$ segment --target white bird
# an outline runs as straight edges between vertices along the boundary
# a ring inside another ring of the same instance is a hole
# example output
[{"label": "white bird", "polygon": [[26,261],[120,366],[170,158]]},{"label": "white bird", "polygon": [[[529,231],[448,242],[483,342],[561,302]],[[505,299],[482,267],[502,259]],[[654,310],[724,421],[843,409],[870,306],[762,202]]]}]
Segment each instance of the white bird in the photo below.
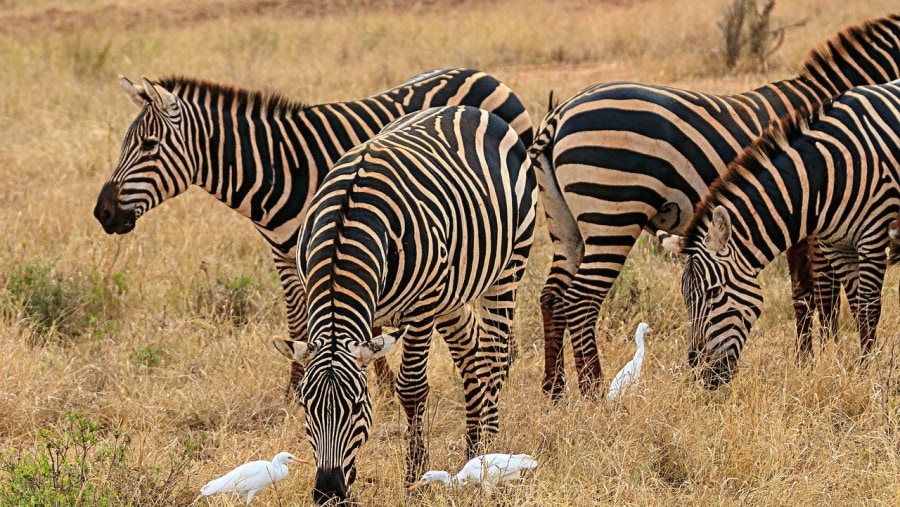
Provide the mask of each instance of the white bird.
[{"label": "white bird", "polygon": [[287,452],[280,452],[274,456],[273,461],[259,460],[243,464],[219,478],[210,481],[201,488],[201,496],[207,496],[218,493],[234,492],[240,495],[246,495],[246,503],[249,504],[255,494],[264,487],[284,479],[288,473],[287,465],[306,463]]},{"label": "white bird", "polygon": [[648,324],[642,322],[638,325],[636,333],[634,338],[637,345],[637,349],[634,358],[627,363],[616,375],[610,383],[609,392],[607,396],[607,402],[616,402],[628,387],[638,382],[641,372],[644,353],[644,343],[643,338],[646,332],[653,331]]},{"label": "white bird", "polygon": [[449,486],[465,485],[470,482],[480,484],[487,492],[492,487],[510,481],[520,479],[523,471],[536,468],[538,464],[535,458],[526,454],[514,454],[516,455],[494,453],[475,457],[466,463],[462,470],[453,477],[446,471],[429,471],[424,474],[419,481],[408,487],[409,492],[427,484],[438,481],[443,482]]}]

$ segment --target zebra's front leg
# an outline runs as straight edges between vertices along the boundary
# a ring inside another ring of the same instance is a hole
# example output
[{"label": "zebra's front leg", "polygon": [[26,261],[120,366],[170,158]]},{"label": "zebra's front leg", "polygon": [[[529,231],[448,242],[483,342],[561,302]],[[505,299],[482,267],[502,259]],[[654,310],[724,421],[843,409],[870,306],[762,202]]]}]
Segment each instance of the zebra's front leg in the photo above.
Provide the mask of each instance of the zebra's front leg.
[{"label": "zebra's front leg", "polygon": [[484,432],[483,417],[486,399],[486,387],[487,369],[478,347],[478,318],[469,305],[467,304],[454,311],[440,317],[436,323],[437,329],[447,345],[462,380],[466,410],[466,448],[467,460],[481,452]]},{"label": "zebra's front leg", "polygon": [[881,313],[881,298],[887,259],[884,252],[886,245],[879,249],[875,248],[875,252],[868,251],[860,254],[858,268],[857,284],[847,284],[856,285],[854,297],[850,299],[850,291],[848,287],[848,298],[851,302],[851,312],[855,315],[860,337],[861,356],[859,361],[864,365],[872,353],[876,340],[876,333]]},{"label": "zebra's front leg", "polygon": [[812,356],[812,315],[815,311],[816,304],[814,295],[813,266],[810,256],[811,238],[806,238],[792,246],[785,252],[791,281],[793,307],[795,314],[795,321],[797,341],[796,359],[799,363]]},{"label": "zebra's front leg", "polygon": [[403,341],[402,358],[396,385],[397,394],[406,415],[409,428],[409,437],[406,473],[406,484],[413,484],[424,471],[426,459],[423,431],[424,412],[429,390],[426,367],[433,329],[433,319],[411,322],[401,322],[401,327],[406,327],[406,334]]},{"label": "zebra's front leg", "polygon": [[810,245],[810,256],[814,281],[815,298],[823,340],[820,345],[824,346],[826,340],[836,342],[838,335],[838,318],[840,307],[841,285],[847,283],[843,278],[847,272],[840,268],[843,257],[841,254],[835,255],[832,247],[813,238]]}]

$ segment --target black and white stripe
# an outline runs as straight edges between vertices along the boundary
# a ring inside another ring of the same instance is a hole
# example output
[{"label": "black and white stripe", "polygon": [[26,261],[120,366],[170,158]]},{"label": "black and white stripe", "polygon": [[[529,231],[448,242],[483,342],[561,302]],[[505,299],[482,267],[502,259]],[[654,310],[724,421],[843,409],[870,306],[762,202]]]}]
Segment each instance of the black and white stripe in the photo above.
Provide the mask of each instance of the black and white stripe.
[{"label": "black and white stripe", "polygon": [[[524,144],[504,120],[486,111],[470,107],[444,107],[415,113],[388,126],[381,134],[346,153],[326,177],[314,197],[299,236],[297,263],[308,294],[309,342],[286,342],[306,368],[299,390],[306,413],[307,433],[315,453],[317,465],[315,501],[346,497],[355,478],[355,456],[366,439],[371,422],[370,401],[362,366],[372,357],[383,354],[399,339],[403,343],[396,389],[410,426],[407,482],[414,482],[424,466],[423,414],[428,392],[426,366],[433,330],[437,330],[447,344],[463,381],[466,402],[467,452],[472,457],[484,439],[498,431],[497,398],[506,373],[518,282],[523,274],[533,239],[537,184]],[[398,328],[393,335],[372,336],[374,324]],[[469,304],[478,301],[477,313]]]},{"label": "black and white stripe", "polygon": [[[290,335],[293,340],[306,340],[306,301],[295,266],[296,236],[312,195],[332,165],[344,152],[377,134],[387,123],[411,112],[442,105],[469,105],[492,111],[512,126],[526,146],[532,141],[533,124],[523,104],[508,87],[489,74],[469,69],[444,69],[420,75],[394,88],[361,100],[306,106],[280,96],[177,76],[154,83],[145,79],[138,85],[120,77],[124,89],[141,110],[125,134],[118,163],[99,194],[94,214],[107,233],[128,234],[135,226],[137,219],[165,200],[183,192],[192,184],[201,187],[230,207],[251,220],[269,244],[285,293]],[[295,363],[290,384],[295,387],[303,371]]]},{"label": "black and white stripe", "polygon": [[845,284],[850,307],[858,325],[863,359],[873,351],[881,308],[881,292],[887,260],[886,249],[890,243],[889,230],[900,210],[900,82],[854,88],[834,100],[810,118],[800,113],[782,120],[737,159],[719,181],[715,182],[681,237],[660,233],[663,244],[688,256],[681,286],[690,319],[689,363],[699,367],[707,385],[714,387],[731,379],[750,328],[761,314],[762,294],[757,278],[760,271],[780,253],[807,236],[816,235],[822,247],[822,254]]},{"label": "black and white stripe", "polygon": [[[900,77],[900,16],[893,15],[846,29],[811,54],[798,76],[735,95],[714,95],[664,87],[622,82],[605,83],[588,88],[558,105],[543,119],[530,152],[538,174],[554,251],[551,269],[541,297],[545,342],[544,391],[558,397],[564,388],[563,336],[569,330],[582,393],[596,393],[601,375],[595,335],[599,309],[642,229],[680,232],[706,190],[741,150],[752,143],[772,120],[803,107],[812,110],[853,85],[887,82]],[[806,314],[812,287],[800,287],[795,295],[808,303],[794,305],[799,317]],[[798,321],[798,331],[808,335],[809,319]]]}]

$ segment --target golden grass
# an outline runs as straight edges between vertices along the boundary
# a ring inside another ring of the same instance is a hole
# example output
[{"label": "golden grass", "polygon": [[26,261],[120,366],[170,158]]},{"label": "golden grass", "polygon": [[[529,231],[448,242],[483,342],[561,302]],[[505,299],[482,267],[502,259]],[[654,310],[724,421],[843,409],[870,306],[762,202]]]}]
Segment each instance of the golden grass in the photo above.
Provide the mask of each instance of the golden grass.
[{"label": "golden grass", "polygon": [[[149,213],[129,236],[106,236],[91,215],[96,195],[118,156],[119,140],[136,112],[114,78],[182,74],[275,90],[309,103],[366,96],[430,68],[472,66],[495,74],[520,93],[538,123],[551,88],[562,98],[599,81],[626,79],[732,93],[794,74],[807,51],[847,24],[888,13],[896,4],[887,0],[786,2],[775,7],[776,21],[786,23],[809,17],[772,59],[769,74],[721,75],[717,58],[719,9],[705,0],[665,1],[395,2],[396,8],[376,8],[377,2],[321,2],[323,14],[274,2],[258,13],[231,0],[197,2],[196,16],[185,16],[181,2],[63,2],[0,1],[0,231],[0,451],[39,452],[39,431],[64,427],[66,412],[77,411],[112,428],[118,424],[133,433],[129,456],[140,466],[165,468],[188,441],[201,442],[178,486],[185,505],[204,482],[243,462],[290,450],[309,459],[301,410],[284,399],[288,366],[271,345],[271,338],[287,334],[282,296],[266,247],[250,223],[196,188]],[[408,503],[426,505],[648,505],[737,503],[751,505],[893,505],[900,502],[900,437],[897,432],[900,403],[894,362],[897,272],[889,272],[879,354],[866,372],[853,371],[859,344],[846,314],[839,340],[803,369],[793,364],[793,319],[784,262],[765,270],[766,306],[741,359],[741,372],[730,386],[709,394],[691,382],[685,363],[685,314],[678,290],[680,263],[645,246],[636,250],[601,316],[599,344],[607,377],[634,354],[630,338],[638,321],[651,323],[641,392],[616,410],[583,401],[572,391],[556,406],[541,396],[542,346],[537,298],[551,257],[545,230],[540,230],[522,292],[517,321],[522,352],[503,394],[497,451],[534,453],[542,463],[533,481],[490,500],[474,492],[429,488]],[[105,288],[105,309],[89,333],[69,343],[35,346],[21,306],[11,299],[9,280],[28,265],[51,266],[59,284]],[[404,417],[396,402],[377,392],[373,436],[361,451],[356,496],[362,505],[403,505]],[[437,342],[431,364],[428,435],[431,468],[455,469],[464,463],[462,391],[443,343]],[[249,279],[255,306],[245,327],[212,317],[198,301],[214,287],[216,276]],[[253,505],[308,504],[313,470],[301,466],[276,488],[259,494]],[[238,505],[226,498],[209,500],[209,505]]]}]

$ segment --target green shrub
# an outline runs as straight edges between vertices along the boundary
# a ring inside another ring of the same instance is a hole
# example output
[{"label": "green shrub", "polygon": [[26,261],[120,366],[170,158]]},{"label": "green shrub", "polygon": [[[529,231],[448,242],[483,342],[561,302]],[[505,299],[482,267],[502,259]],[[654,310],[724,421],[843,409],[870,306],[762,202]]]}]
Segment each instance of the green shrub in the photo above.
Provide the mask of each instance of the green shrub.
[{"label": "green shrub", "polygon": [[253,282],[249,277],[243,276],[232,277],[218,272],[214,278],[210,275],[207,265],[202,262],[201,269],[205,274],[206,282],[205,286],[199,285],[194,288],[193,305],[196,312],[209,316],[217,322],[230,322],[236,326],[246,325],[259,309],[260,305],[257,301],[257,296],[262,289],[261,285]]},{"label": "green shrub", "polygon": [[9,296],[2,305],[4,314],[14,315],[32,330],[32,335],[36,344],[45,343],[54,339],[71,340],[90,334],[102,336],[109,330],[121,309],[120,297],[128,289],[125,274],[120,272],[113,275],[113,286],[103,282],[98,272],[67,274],[57,270],[54,263],[31,262],[23,265],[12,264],[4,284]]},{"label": "green shrub", "polygon": [[96,506],[154,506],[171,505],[187,493],[178,486],[200,444],[192,441],[185,443],[179,455],[172,457],[171,466],[167,471],[155,466],[150,470],[129,463],[130,434],[121,428],[108,429],[79,413],[68,413],[63,431],[40,430],[39,435],[40,443],[36,452],[0,451],[0,505],[33,506],[69,506],[73,505]]},{"label": "green shrub", "polygon": [[138,364],[151,368],[158,367],[162,362],[165,353],[163,349],[150,345],[148,346],[139,346],[134,349],[131,354],[131,359]]}]

